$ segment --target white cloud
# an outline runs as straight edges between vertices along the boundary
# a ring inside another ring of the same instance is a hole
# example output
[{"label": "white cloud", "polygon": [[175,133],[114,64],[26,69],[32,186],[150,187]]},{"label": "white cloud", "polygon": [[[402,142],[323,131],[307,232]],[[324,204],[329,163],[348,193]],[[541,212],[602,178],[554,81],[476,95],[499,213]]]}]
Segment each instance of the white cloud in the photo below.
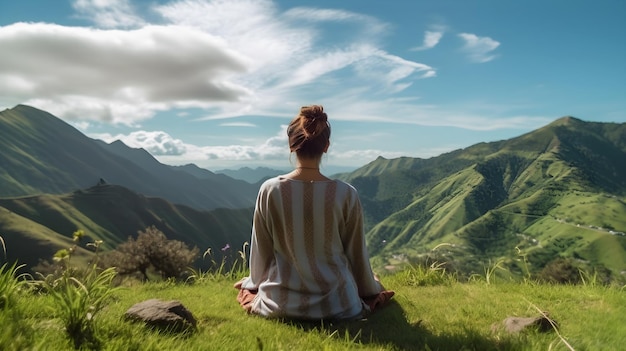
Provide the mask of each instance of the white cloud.
[{"label": "white cloud", "polygon": [[473,62],[482,63],[490,61],[497,57],[497,55],[491,54],[493,50],[500,46],[500,43],[488,37],[478,37],[477,35],[468,33],[461,33],[457,35],[465,41],[464,45],[462,49],[468,56]]},{"label": "white cloud", "polygon": [[103,30],[38,23],[34,24],[18,23],[0,28],[0,46],[4,48],[0,59],[0,104],[7,105],[22,103],[32,104],[65,118],[96,119],[131,125],[140,120],[151,117],[155,111],[165,110],[177,107],[209,107],[215,102],[232,102],[240,100],[251,94],[249,90],[231,79],[234,74],[243,74],[247,68],[247,59],[227,47],[223,40],[193,28],[178,26],[147,26],[134,30]]},{"label": "white cloud", "polygon": [[430,49],[436,46],[444,35],[444,33],[440,31],[426,31],[424,35],[424,37],[422,45],[417,47],[412,48],[411,50],[416,51],[418,51]]},{"label": "white cloud", "polygon": [[108,143],[119,140],[128,146],[134,148],[142,148],[144,149],[154,156],[160,156],[167,155],[171,156],[175,155],[177,156],[184,155],[187,151],[187,146],[182,140],[174,138],[164,131],[134,131],[127,135],[120,134],[116,135],[104,134],[91,134],[90,137],[102,140]]},{"label": "white cloud", "polygon": [[190,144],[175,138],[163,131],[135,131],[126,135],[122,134],[112,135],[107,133],[89,134],[91,138],[102,140],[109,143],[119,140],[130,147],[137,148],[143,148],[157,158],[162,159],[176,160],[178,164],[191,162],[201,164],[209,160],[234,161],[267,160],[286,159],[289,155],[286,131],[287,125],[280,127],[280,132],[261,143],[254,145],[201,146]]},{"label": "white cloud", "polygon": [[220,126],[231,127],[257,127],[257,125],[252,123],[244,122],[229,122],[225,123],[221,123]]},{"label": "white cloud", "polygon": [[293,21],[327,22],[351,22],[359,25],[359,31],[356,31],[360,37],[371,39],[371,35],[378,35],[385,32],[389,28],[388,24],[381,21],[374,17],[365,15],[343,10],[331,9],[322,9],[303,7],[297,7],[286,11],[283,15]]}]

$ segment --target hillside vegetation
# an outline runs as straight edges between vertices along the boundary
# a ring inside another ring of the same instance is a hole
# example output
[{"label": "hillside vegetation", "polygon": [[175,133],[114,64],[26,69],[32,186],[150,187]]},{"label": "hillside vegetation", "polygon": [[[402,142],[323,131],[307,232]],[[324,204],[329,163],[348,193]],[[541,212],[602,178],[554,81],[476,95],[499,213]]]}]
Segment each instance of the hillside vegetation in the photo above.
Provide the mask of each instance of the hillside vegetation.
[{"label": "hillside vegetation", "polygon": [[[79,229],[85,231],[89,240],[103,240],[102,249],[108,250],[125,241],[130,237],[136,237],[138,232],[148,227],[153,226],[165,234],[168,239],[181,241],[192,247],[197,247],[201,253],[210,248],[217,253],[223,246],[241,247],[245,241],[249,241],[251,228],[252,208],[236,210],[218,209],[211,211],[199,211],[186,206],[174,205],[160,198],[150,198],[133,192],[121,186],[103,184],[64,195],[45,195],[0,199],[0,234],[10,249],[7,253],[9,262],[17,261],[31,267],[37,264],[40,259],[49,259],[60,249],[69,247],[72,240],[72,233]],[[84,249],[79,249],[79,254],[87,259],[92,253]],[[199,256],[198,267],[202,267],[204,263]]]},{"label": "hillside vegetation", "polygon": [[399,264],[436,258],[448,262],[448,267],[466,275],[482,272],[488,263],[500,261],[511,271],[519,275],[535,273],[557,257],[573,257],[583,264],[602,270],[608,269],[617,279],[626,269],[626,180],[626,124],[584,122],[572,117],[565,117],[537,130],[513,139],[490,143],[484,143],[429,159],[402,158],[389,160],[381,158],[341,178],[355,185],[361,196],[368,226],[367,238],[376,266],[393,269]]}]

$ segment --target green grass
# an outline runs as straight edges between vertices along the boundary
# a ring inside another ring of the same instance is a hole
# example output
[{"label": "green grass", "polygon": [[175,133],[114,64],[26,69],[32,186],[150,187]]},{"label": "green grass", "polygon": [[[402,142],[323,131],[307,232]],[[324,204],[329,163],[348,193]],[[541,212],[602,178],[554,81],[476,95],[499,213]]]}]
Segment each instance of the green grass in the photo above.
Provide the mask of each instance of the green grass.
[{"label": "green grass", "polygon": [[[383,277],[383,285],[397,292],[393,302],[365,320],[335,323],[306,323],[284,322],[246,315],[236,302],[236,290],[231,287],[238,277],[203,279],[193,284],[167,282],[124,284],[122,289],[115,291],[113,300],[101,310],[94,320],[94,331],[99,339],[101,350],[365,350],[569,350],[559,335],[575,350],[619,350],[626,342],[623,323],[626,312],[626,292],[623,288],[602,286],[591,283],[577,286],[514,283],[498,279],[478,279],[466,284],[446,277],[436,269],[403,272]],[[54,300],[50,295],[18,294],[12,308],[0,310],[0,350],[70,350],[74,347],[64,330],[63,323],[53,308]],[[180,300],[193,314],[198,321],[197,332],[182,335],[147,329],[140,323],[132,323],[123,319],[124,313],[131,305],[151,298]],[[499,326],[507,316],[539,316],[539,310],[547,312],[559,325],[559,332],[542,333],[530,330],[514,335],[506,334]]]}]

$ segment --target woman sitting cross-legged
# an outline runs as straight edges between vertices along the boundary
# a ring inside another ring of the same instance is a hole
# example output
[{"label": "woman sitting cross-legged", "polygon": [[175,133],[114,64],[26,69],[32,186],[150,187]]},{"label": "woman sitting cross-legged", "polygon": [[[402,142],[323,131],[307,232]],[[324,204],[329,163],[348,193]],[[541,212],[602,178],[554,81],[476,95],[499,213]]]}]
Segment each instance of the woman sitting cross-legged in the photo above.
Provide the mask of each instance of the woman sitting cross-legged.
[{"label": "woman sitting cross-legged", "polygon": [[300,319],[352,319],[361,318],[389,301],[395,292],[384,289],[372,271],[365,242],[361,204],[356,189],[345,182],[330,179],[320,173],[319,166],[323,154],[327,152],[330,142],[330,125],[322,107],[313,105],[301,108],[299,115],[292,120],[287,130],[290,150],[296,154],[297,164],[292,172],[265,181],[260,188],[255,206],[250,251],[250,275],[234,285],[239,290],[238,301],[246,311],[263,316]]}]

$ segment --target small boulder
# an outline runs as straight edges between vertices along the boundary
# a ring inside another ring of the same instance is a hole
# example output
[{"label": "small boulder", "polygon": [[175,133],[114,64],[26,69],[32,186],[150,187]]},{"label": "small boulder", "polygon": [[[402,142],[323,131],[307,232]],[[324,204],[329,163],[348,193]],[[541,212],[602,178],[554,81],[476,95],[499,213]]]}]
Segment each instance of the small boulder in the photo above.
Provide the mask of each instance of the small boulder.
[{"label": "small boulder", "polygon": [[504,330],[510,333],[517,333],[525,329],[535,328],[541,332],[547,332],[553,329],[553,323],[556,327],[556,322],[550,319],[547,316],[543,315],[538,317],[507,317],[503,322]]},{"label": "small boulder", "polygon": [[129,308],[125,313],[125,318],[135,321],[143,321],[146,325],[157,328],[176,332],[192,330],[196,328],[197,323],[191,312],[183,306],[181,302],[174,300],[168,301],[164,301],[157,299],[151,299],[136,304]]}]

